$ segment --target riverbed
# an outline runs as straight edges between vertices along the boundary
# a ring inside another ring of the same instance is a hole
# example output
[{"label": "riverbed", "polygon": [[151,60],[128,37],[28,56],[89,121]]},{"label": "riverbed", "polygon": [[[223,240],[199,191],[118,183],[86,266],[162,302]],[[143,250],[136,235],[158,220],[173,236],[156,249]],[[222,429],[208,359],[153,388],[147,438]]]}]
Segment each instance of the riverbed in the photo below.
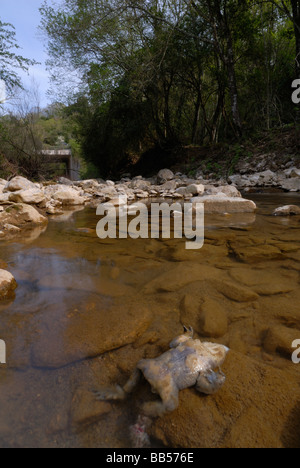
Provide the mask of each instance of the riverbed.
[{"label": "riverbed", "polygon": [[[300,217],[273,217],[272,213],[279,205],[300,204],[300,195],[265,194],[250,196],[258,205],[257,215],[209,216],[205,217],[205,246],[200,250],[186,251],[184,239],[144,239],[100,240],[96,233],[97,218],[95,209],[90,208],[51,219],[46,230],[17,242],[0,243],[0,257],[17,281],[18,287],[13,298],[0,304],[0,337],[7,345],[7,364],[0,366],[0,447],[129,447],[128,429],[136,420],[140,405],[153,397],[145,382],[127,403],[95,403],[92,391],[102,387],[125,382],[140,359],[154,357],[167,350],[169,342],[182,331],[182,325],[193,326],[198,336],[229,346],[236,361],[257,369],[268,376],[268,392],[278,392],[278,379],[291,382],[293,398],[287,397],[285,427],[291,419],[286,436],[274,436],[272,422],[278,420],[278,400],[269,401],[261,420],[266,420],[259,437],[240,439],[240,430],[249,430],[249,420],[254,423],[261,410],[254,403],[248,418],[232,417],[229,436],[221,435],[217,446],[235,446],[251,444],[257,439],[257,446],[295,446],[300,440],[300,427],[295,415],[300,405],[300,367],[293,363],[286,341],[286,336],[300,339],[300,294],[299,283],[300,261]],[[170,426],[184,424],[178,412],[155,425],[151,438],[153,446],[188,446],[193,443],[199,448],[208,444],[199,432],[198,440],[172,434]],[[238,400],[247,400],[250,382],[239,381],[239,388],[233,391],[231,384],[237,376],[232,374],[233,365],[226,370],[228,391],[227,410],[231,390]],[[182,406],[187,405],[185,395],[190,395],[200,412],[202,397],[191,390],[185,390]],[[205,325],[199,319],[200,309],[210,316]],[[213,316],[216,310],[222,310],[222,320]],[[224,416],[221,410],[215,421]]]}]

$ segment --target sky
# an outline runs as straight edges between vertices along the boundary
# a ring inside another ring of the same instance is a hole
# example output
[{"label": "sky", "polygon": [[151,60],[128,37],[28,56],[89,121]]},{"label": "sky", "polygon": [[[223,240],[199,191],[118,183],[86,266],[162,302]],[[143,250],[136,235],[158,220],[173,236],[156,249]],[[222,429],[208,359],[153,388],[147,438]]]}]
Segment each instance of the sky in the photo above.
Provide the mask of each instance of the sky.
[{"label": "sky", "polygon": [[49,73],[47,72],[45,63],[47,59],[46,46],[45,40],[42,40],[38,31],[38,27],[40,23],[40,19],[39,7],[43,4],[43,0],[0,0],[0,17],[2,22],[7,22],[13,24],[15,28],[17,42],[21,48],[18,53],[24,57],[30,59],[34,59],[42,64],[33,66],[29,68],[29,75],[21,71],[18,73],[21,78],[24,87],[29,89],[32,84],[32,77],[34,77],[35,83],[37,83],[40,96],[40,106],[45,108],[50,101],[46,94],[50,86],[49,77]]}]

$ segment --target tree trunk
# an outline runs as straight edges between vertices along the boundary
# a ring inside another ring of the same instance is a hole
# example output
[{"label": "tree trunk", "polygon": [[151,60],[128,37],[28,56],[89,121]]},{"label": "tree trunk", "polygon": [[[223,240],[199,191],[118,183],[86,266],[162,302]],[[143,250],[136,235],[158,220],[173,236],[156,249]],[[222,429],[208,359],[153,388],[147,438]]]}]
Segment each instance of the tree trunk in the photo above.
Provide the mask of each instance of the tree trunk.
[{"label": "tree trunk", "polygon": [[200,114],[201,98],[201,89],[199,88],[195,105],[195,109],[193,122],[192,129],[192,144],[195,144],[196,142],[197,129],[199,121]]},{"label": "tree trunk", "polygon": [[231,113],[233,126],[235,134],[239,139],[242,135],[242,124],[239,109],[238,91],[235,67],[235,63],[234,46],[229,21],[228,19],[226,5],[222,12],[222,6],[220,0],[215,0],[213,3],[211,0],[207,0],[207,3],[210,14],[210,18],[216,51],[226,68],[228,79],[228,83],[231,105]]},{"label": "tree trunk", "polygon": [[226,62],[228,74],[229,87],[231,103],[231,108],[232,116],[234,127],[237,137],[242,137],[242,124],[239,109],[238,90],[236,77],[235,64],[235,60],[233,44],[230,29],[226,23],[227,43],[227,53]]},{"label": "tree trunk", "polygon": [[296,44],[296,74],[297,78],[300,78],[300,0],[292,0],[293,19],[295,32]]}]

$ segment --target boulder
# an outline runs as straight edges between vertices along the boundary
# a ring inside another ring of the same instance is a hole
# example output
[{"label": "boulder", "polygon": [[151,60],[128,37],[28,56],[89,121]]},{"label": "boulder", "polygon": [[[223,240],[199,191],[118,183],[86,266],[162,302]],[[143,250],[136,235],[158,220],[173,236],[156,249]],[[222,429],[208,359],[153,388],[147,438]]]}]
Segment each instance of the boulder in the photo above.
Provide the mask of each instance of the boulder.
[{"label": "boulder", "polygon": [[69,189],[60,190],[56,191],[53,196],[54,200],[56,200],[62,203],[62,205],[69,206],[84,205],[86,200],[84,197],[80,196],[79,192],[76,190],[72,188],[67,188]]},{"label": "boulder", "polygon": [[20,204],[14,204],[8,207],[2,212],[0,214],[0,227],[6,224],[10,224],[19,227],[24,227],[30,225],[36,225],[45,224],[48,222],[47,218],[41,215],[35,208],[30,205],[24,204],[18,203]]},{"label": "boulder", "polygon": [[160,187],[160,190],[167,191],[175,191],[177,187],[177,182],[175,180],[171,180],[166,182]]},{"label": "boulder", "polygon": [[191,193],[193,196],[198,195],[203,195],[205,191],[205,189],[204,185],[200,184],[190,184],[192,185],[188,185],[186,188],[187,193]]},{"label": "boulder", "polygon": [[16,203],[35,204],[39,204],[45,201],[45,196],[42,190],[41,190],[37,188],[31,188],[31,189],[12,192],[9,196],[9,201],[16,202]]},{"label": "boulder", "polygon": [[62,203],[58,201],[52,200],[49,202],[47,202],[45,207],[46,209],[46,213],[50,215],[59,215],[63,214],[63,212],[61,208],[62,207]]},{"label": "boulder", "polygon": [[12,274],[5,270],[0,269],[0,300],[6,299],[13,294],[14,290],[17,288],[17,284]]},{"label": "boulder", "polygon": [[163,169],[157,174],[158,183],[162,184],[170,180],[173,180],[175,177],[174,173],[171,170],[167,169]]},{"label": "boulder", "polygon": [[235,197],[229,197],[223,194],[219,194],[215,196],[211,196],[197,197],[192,199],[192,202],[195,208],[197,203],[204,203],[205,209],[205,213],[210,214],[221,214],[230,213],[228,214],[237,213],[251,213],[255,212],[257,208],[255,202],[241,198]]},{"label": "boulder", "polygon": [[188,191],[187,187],[178,187],[180,188],[176,189],[176,194],[181,196],[185,198],[190,198],[194,195],[192,193]]},{"label": "boulder", "polygon": [[151,186],[151,183],[147,181],[140,179],[135,179],[130,183],[129,188],[134,189],[138,189],[143,191],[147,191]]},{"label": "boulder", "polygon": [[291,216],[300,215],[300,207],[299,207],[295,205],[289,205],[281,207],[280,207],[275,210],[273,214],[275,216]]},{"label": "boulder", "polygon": [[73,186],[78,186],[82,188],[83,190],[96,189],[94,190],[99,189],[100,185],[98,181],[95,179],[91,179],[82,181],[76,182],[74,182]]},{"label": "boulder", "polygon": [[71,180],[64,177],[59,177],[58,179],[58,183],[63,185],[72,186],[73,184],[73,182]]},{"label": "boulder", "polygon": [[240,198],[242,198],[242,195],[234,185],[228,185],[224,186],[221,186],[217,188],[218,192],[223,194],[229,197]]},{"label": "boulder", "polygon": [[5,187],[4,192],[14,192],[23,190],[36,189],[37,187],[34,183],[25,178],[21,176],[16,176],[7,183]]}]

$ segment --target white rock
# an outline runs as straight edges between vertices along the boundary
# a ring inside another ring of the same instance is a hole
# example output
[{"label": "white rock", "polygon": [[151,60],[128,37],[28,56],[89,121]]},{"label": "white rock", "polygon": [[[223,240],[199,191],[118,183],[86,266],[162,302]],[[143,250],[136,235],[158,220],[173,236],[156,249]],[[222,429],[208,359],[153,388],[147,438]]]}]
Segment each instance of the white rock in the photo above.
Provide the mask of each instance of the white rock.
[{"label": "white rock", "polygon": [[187,187],[179,187],[176,191],[175,193],[180,196],[188,198],[192,197],[193,194],[192,193],[188,191]]},{"label": "white rock", "polygon": [[283,171],[286,176],[286,177],[291,178],[300,177],[300,169],[296,168],[297,167],[292,167]]},{"label": "white rock", "polygon": [[42,190],[41,190],[37,188],[31,188],[33,189],[23,190],[19,191],[10,193],[9,197],[9,201],[15,202],[18,203],[33,204],[37,204],[41,203],[45,200],[45,196]]},{"label": "white rock", "polygon": [[286,206],[280,207],[275,210],[273,214],[275,216],[287,216],[300,215],[300,207],[293,205],[288,205]]},{"label": "white rock", "polygon": [[7,297],[16,289],[17,285],[15,279],[12,274],[5,270],[0,269],[0,300],[5,298]]},{"label": "white rock", "polygon": [[21,176],[17,176],[7,183],[4,189],[4,192],[14,192],[22,190],[36,189],[36,185],[27,179]]},{"label": "white rock", "polygon": [[205,190],[205,189],[204,185],[200,184],[192,184],[186,187],[186,189],[187,193],[191,193],[193,195],[200,195],[204,194]]},{"label": "white rock", "polygon": [[253,213],[257,209],[256,205],[253,201],[235,197],[231,197],[216,195],[218,196],[210,196],[198,197],[191,199],[194,209],[197,203],[204,203],[205,209],[205,213],[209,214],[210,213],[222,214],[226,213],[230,214],[235,213]]},{"label": "white rock", "polygon": [[72,188],[68,188],[68,190],[63,190],[55,192],[52,199],[60,201],[63,205],[69,206],[84,205],[86,200],[83,196],[82,198],[76,189]]},{"label": "white rock", "polygon": [[162,169],[158,174],[157,176],[159,184],[160,183],[164,183],[170,180],[173,180],[175,177],[174,173],[171,170],[167,169]]},{"label": "white rock", "polygon": [[0,226],[7,224],[11,224],[18,227],[22,227],[29,224],[37,225],[41,224],[45,224],[48,222],[47,218],[41,215],[35,208],[30,205],[24,204],[13,204],[0,213]]},{"label": "white rock", "polygon": [[4,202],[4,203],[9,201],[10,192],[9,194],[9,192],[7,193],[0,193],[0,203],[3,202]]},{"label": "white rock", "polygon": [[4,225],[4,229],[5,231],[9,231],[11,233],[18,233],[22,230],[20,228],[14,225],[10,224],[9,225],[8,223]]},{"label": "white rock", "polygon": [[234,185],[225,185],[227,186],[222,186],[218,187],[218,192],[220,192],[226,195],[227,196],[237,198],[241,198],[242,196],[240,192],[238,190]]}]

